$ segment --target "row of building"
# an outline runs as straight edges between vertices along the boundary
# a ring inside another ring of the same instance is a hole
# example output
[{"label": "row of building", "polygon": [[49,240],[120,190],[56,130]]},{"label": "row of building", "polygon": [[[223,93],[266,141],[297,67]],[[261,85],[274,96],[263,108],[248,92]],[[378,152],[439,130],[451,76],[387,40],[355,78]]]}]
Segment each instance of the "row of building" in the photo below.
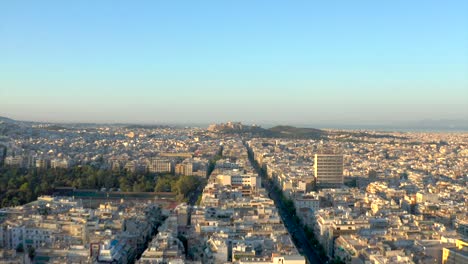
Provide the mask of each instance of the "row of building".
[{"label": "row of building", "polygon": [[[330,258],[340,260],[346,263],[463,263],[467,261],[468,253],[466,228],[468,216],[468,198],[466,185],[468,160],[466,134],[406,134],[396,133],[389,136],[371,132],[356,134],[347,138],[336,138],[332,136],[326,141],[310,140],[284,140],[260,138],[249,140],[248,145],[256,160],[270,178],[295,205],[296,213],[307,228],[312,231]],[[323,155],[323,149],[339,149],[344,155]]]},{"label": "row of building", "polygon": [[105,202],[92,207],[86,206],[88,203],[72,197],[56,197],[42,196],[35,201],[24,205],[0,210],[0,254],[2,263],[124,263],[134,263],[136,259],[144,250],[164,218],[164,210],[152,201],[134,200]]},{"label": "row of building", "polygon": [[107,126],[91,128],[81,128],[73,127],[58,129],[49,129],[46,125],[38,126],[22,125],[24,126],[12,126],[12,132],[7,137],[7,141],[3,144],[6,148],[1,148],[1,164],[12,167],[45,169],[52,168],[56,169],[60,168],[67,169],[76,166],[88,165],[101,169],[124,170],[135,172],[168,173],[206,177],[208,161],[220,150],[221,139],[211,137],[208,131],[196,128],[131,128]]},{"label": "row of building", "polygon": [[191,215],[191,230],[187,235],[188,241],[189,255],[204,263],[272,263],[276,264],[283,263],[305,263],[304,257],[300,255],[283,223],[273,202],[262,187],[260,177],[256,174],[247,157],[247,151],[239,138],[233,138],[224,142],[223,149],[223,159],[217,161],[215,168],[202,194],[200,205],[193,208]]}]

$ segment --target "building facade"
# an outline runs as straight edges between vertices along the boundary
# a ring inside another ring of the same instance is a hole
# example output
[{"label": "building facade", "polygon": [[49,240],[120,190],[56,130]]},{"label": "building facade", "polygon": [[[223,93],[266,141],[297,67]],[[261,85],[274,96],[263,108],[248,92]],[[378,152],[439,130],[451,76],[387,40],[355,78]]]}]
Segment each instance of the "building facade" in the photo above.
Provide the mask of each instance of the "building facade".
[{"label": "building facade", "polygon": [[342,186],[344,181],[343,176],[343,155],[329,154],[315,154],[315,159],[314,170],[316,183],[317,187],[322,188],[338,188]]}]

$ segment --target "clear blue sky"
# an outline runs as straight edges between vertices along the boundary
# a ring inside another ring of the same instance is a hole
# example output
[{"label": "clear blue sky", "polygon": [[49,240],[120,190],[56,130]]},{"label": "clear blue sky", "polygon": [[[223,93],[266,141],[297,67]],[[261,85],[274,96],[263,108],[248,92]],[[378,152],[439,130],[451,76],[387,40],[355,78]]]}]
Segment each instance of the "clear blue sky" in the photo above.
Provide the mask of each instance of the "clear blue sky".
[{"label": "clear blue sky", "polygon": [[167,1],[15,1],[0,1],[0,115],[25,120],[115,122],[205,122],[235,120],[263,123],[277,122],[309,124],[326,124],[330,123],[357,124],[387,123],[426,119],[468,119],[468,1],[374,1]]}]

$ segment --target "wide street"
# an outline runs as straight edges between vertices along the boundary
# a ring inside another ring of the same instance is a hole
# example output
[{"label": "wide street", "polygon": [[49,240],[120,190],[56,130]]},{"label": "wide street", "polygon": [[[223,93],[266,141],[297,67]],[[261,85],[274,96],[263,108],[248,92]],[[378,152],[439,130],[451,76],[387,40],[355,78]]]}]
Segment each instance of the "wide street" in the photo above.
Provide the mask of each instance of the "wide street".
[{"label": "wide street", "polygon": [[268,190],[270,198],[274,201],[276,206],[285,226],[291,235],[300,253],[304,255],[307,259],[309,263],[322,263],[313,247],[310,244],[306,236],[304,231],[301,226],[297,224],[289,214],[278,193],[272,191],[272,187],[267,184],[264,184],[265,188]]},{"label": "wide street", "polygon": [[268,192],[270,198],[274,201],[276,206],[285,226],[292,237],[294,242],[300,253],[304,255],[310,264],[316,264],[323,263],[318,256],[317,252],[315,250],[310,244],[307,238],[303,229],[293,218],[288,212],[278,192],[273,191],[273,186],[270,185],[261,173],[261,172],[255,161],[253,159],[249,151],[249,158],[253,166],[258,174],[262,177],[262,181],[263,185]]}]

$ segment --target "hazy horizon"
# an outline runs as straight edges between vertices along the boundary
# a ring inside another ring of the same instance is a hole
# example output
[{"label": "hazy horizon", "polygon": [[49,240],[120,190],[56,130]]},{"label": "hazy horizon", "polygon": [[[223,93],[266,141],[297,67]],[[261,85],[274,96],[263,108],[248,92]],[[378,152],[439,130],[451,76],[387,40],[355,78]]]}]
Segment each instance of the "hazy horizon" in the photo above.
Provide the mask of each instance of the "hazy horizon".
[{"label": "hazy horizon", "polygon": [[[309,123],[305,122],[292,123],[287,121],[281,122],[276,121],[266,122],[260,122],[237,120],[221,120],[210,122],[163,122],[159,121],[149,122],[88,122],[58,121],[36,120],[18,120],[14,119],[12,120],[23,122],[32,122],[48,124],[71,125],[83,125],[87,124],[106,125],[163,125],[180,127],[182,126],[206,128],[210,125],[229,122],[240,122],[247,125],[259,125],[264,128],[269,128],[280,125],[285,126],[291,126],[307,128],[328,129],[351,130],[372,130],[376,131],[415,132],[464,132],[468,131],[468,120],[417,120],[410,122],[403,122],[390,124],[380,123],[372,123],[368,124],[358,123],[335,123],[331,122],[325,123],[319,123],[315,122]],[[0,114],[0,118],[3,117],[9,118]]]},{"label": "hazy horizon", "polygon": [[83,1],[75,2],[53,1],[0,2],[0,115],[19,120],[51,122],[128,123],[215,123],[229,120],[263,124],[382,125],[402,124],[427,120],[468,120],[468,5],[467,1],[447,1],[337,2],[315,3],[304,1],[282,3],[267,1],[239,1],[233,2],[213,1],[153,2]]}]

